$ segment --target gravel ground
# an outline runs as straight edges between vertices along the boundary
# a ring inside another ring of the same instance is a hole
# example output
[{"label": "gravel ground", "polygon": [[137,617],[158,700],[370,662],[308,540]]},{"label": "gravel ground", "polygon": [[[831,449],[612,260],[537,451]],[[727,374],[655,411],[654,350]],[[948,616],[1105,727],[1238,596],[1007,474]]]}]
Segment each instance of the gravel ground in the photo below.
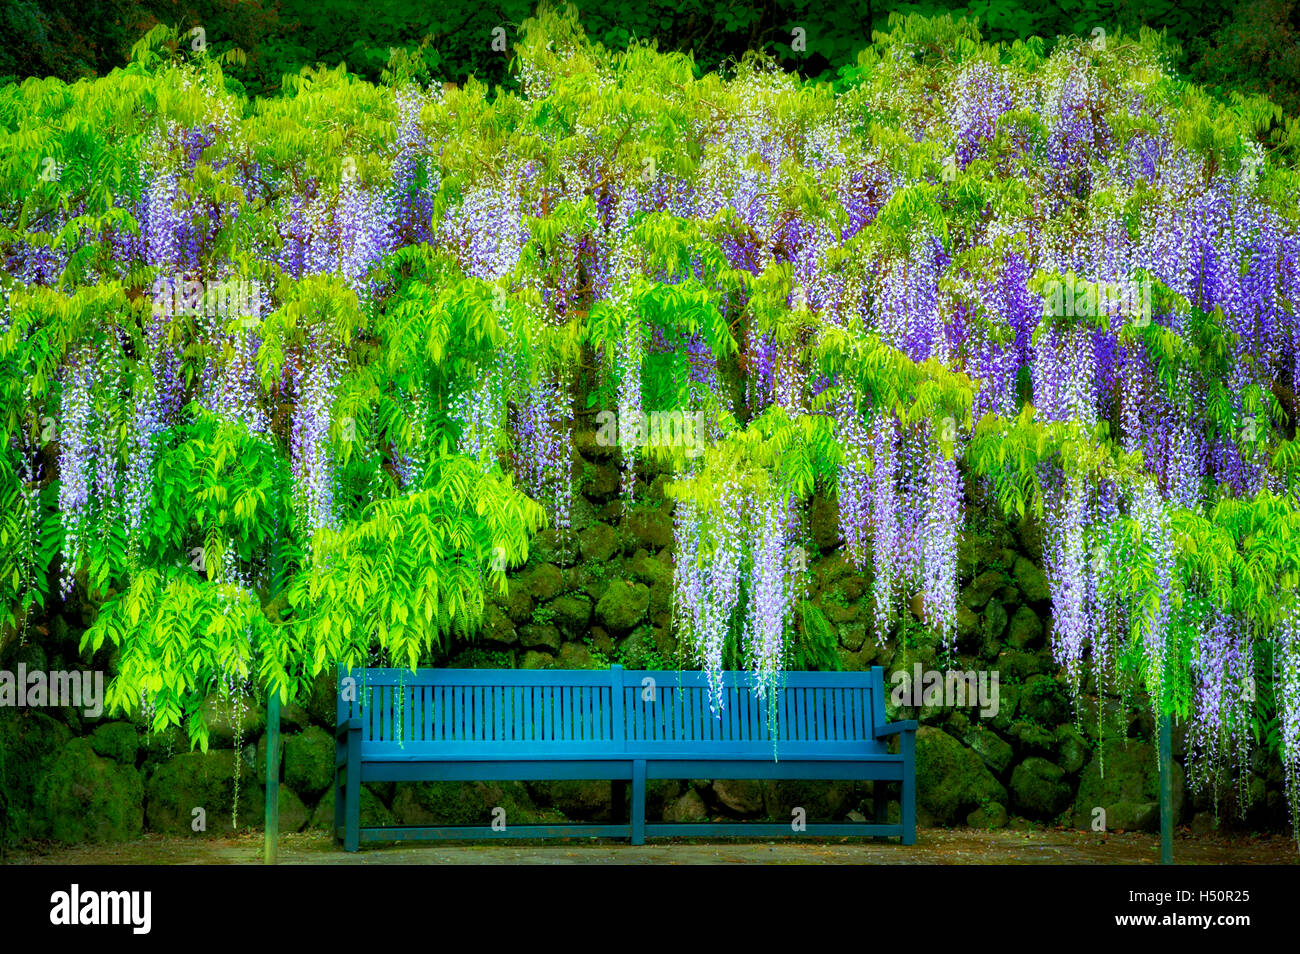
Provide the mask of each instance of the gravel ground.
[{"label": "gravel ground", "polygon": [[[340,864],[400,865],[411,864],[866,864],[1158,864],[1159,844],[1157,836],[1134,833],[1101,835],[1071,830],[994,831],[921,829],[916,846],[844,839],[827,842],[793,841],[658,841],[642,846],[594,840],[401,845],[367,848],[353,855],[337,850],[325,833],[282,835],[279,860],[283,864],[333,865]],[[68,847],[42,846],[5,854],[4,864],[112,865],[119,864],[260,864],[263,847],[262,833],[250,831],[223,838],[194,839],[156,836],[114,845]],[[1178,835],[1175,842],[1175,863],[1201,865],[1230,864],[1298,864],[1300,858],[1293,840],[1280,836]]]}]

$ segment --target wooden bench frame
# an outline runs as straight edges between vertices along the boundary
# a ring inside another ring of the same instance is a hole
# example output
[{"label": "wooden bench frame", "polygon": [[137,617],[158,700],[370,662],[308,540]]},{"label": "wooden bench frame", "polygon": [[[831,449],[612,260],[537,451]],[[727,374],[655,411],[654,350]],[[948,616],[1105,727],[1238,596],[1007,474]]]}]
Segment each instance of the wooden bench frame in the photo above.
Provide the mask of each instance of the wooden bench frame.
[{"label": "wooden bench frame", "polygon": [[[709,712],[705,676],[699,672],[627,671],[615,665],[609,670],[451,670],[356,669],[340,673],[337,717],[334,833],[336,842],[353,852],[364,842],[498,838],[599,837],[626,838],[638,846],[648,837],[764,837],[795,834],[826,837],[900,837],[903,845],[915,844],[915,721],[886,723],[882,667],[859,673],[784,673],[775,706],[777,741],[773,745],[767,705],[755,698],[748,673],[724,673],[722,714]],[[360,783],[385,781],[592,780],[612,781],[615,823],[538,825],[422,826],[360,827]],[[850,779],[900,783],[900,821],[889,824],[878,785],[872,822],[808,823],[799,831],[790,823],[646,823],[644,806],[648,779]],[[625,811],[626,784],[632,787],[631,818]],[[889,753],[887,739],[898,736],[898,751]]]}]

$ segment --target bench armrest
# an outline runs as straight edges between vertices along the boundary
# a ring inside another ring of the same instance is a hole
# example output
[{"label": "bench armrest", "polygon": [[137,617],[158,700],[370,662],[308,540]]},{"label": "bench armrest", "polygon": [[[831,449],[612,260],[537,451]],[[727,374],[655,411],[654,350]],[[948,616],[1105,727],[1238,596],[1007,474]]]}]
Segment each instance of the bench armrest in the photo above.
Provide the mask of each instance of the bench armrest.
[{"label": "bench armrest", "polygon": [[362,726],[360,718],[354,717],[339,723],[336,727],[336,739],[353,730],[360,730]]},{"label": "bench armrest", "polygon": [[876,729],[875,736],[878,737],[889,735],[900,734],[904,732],[913,732],[917,730],[918,724],[916,720],[902,720],[883,725]]}]

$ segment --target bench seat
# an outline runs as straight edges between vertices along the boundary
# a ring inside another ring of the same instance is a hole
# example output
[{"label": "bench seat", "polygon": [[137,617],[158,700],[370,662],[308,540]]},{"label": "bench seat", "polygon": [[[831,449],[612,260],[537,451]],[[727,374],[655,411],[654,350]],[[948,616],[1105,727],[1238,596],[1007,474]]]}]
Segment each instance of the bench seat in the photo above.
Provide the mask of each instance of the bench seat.
[{"label": "bench seat", "polygon": [[[861,673],[786,673],[774,698],[760,702],[746,673],[724,673],[721,713],[712,713],[704,674],[628,671],[616,666],[607,671],[427,670],[353,670],[340,674],[335,789],[335,837],[349,852],[364,842],[481,838],[618,837],[640,844],[648,837],[814,835],[897,836],[907,845],[915,841],[914,722],[885,723],[882,669]],[[368,782],[582,780],[610,779],[617,822],[610,824],[472,825],[360,827],[360,784]],[[645,820],[645,781],[680,778],[876,780],[900,785],[900,821],[886,823],[883,799],[877,789],[874,822],[812,823],[658,823]],[[623,818],[626,785],[632,788],[631,818]]]}]

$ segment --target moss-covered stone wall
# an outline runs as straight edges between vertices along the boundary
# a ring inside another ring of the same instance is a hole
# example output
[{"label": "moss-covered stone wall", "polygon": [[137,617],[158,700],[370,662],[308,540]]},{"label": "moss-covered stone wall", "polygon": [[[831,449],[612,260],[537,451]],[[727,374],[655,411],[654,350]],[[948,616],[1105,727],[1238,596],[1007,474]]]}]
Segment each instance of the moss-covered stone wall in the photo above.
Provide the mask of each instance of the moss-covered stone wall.
[{"label": "moss-covered stone wall", "polygon": [[[1046,645],[1052,618],[1038,532],[1032,522],[1013,527],[992,518],[982,501],[967,501],[976,519],[962,542],[960,604],[955,656],[948,659],[914,613],[897,638],[878,646],[870,631],[870,580],[847,564],[838,547],[834,502],[818,498],[808,509],[808,597],[829,623],[835,644],[820,657],[843,668],[996,670],[1000,689],[997,715],[984,719],[976,707],[888,707],[892,718],[918,718],[918,806],[921,825],[998,827],[1047,822],[1088,829],[1102,807],[1108,829],[1157,829],[1158,809],[1151,720],[1138,702],[1083,692],[1077,710]],[[211,751],[192,753],[181,732],[147,735],[139,722],[107,716],[92,720],[73,709],[0,709],[0,827],[5,845],[33,838],[69,843],[127,840],[146,832],[209,836],[263,823],[265,709],[257,699],[238,704],[210,703]],[[577,493],[570,533],[541,533],[528,564],[513,574],[509,594],[492,599],[478,640],[450,647],[436,665],[509,668],[692,667],[672,627],[672,520],[662,475],[650,475],[644,502],[626,510],[618,499],[618,473],[609,451],[583,432],[573,466]],[[495,808],[505,808],[507,823],[607,819],[611,810],[608,782],[372,784],[361,803],[369,824],[489,823]],[[871,817],[872,784],[685,779],[651,784],[650,817],[676,821],[733,818],[788,820],[797,806],[812,820]],[[328,829],[332,821],[334,678],[326,673],[311,695],[283,711],[284,771],[280,809],[281,830]],[[1188,795],[1180,771],[1175,792],[1179,821],[1201,831],[1219,825],[1283,831],[1288,827],[1278,764],[1260,755],[1240,793],[1224,792],[1217,815],[1209,795]],[[79,637],[95,609],[73,601],[26,638],[0,645],[0,669],[112,669],[112,657],[102,652],[89,662],[77,652]],[[1176,731],[1175,754],[1182,758],[1182,733]]]}]

